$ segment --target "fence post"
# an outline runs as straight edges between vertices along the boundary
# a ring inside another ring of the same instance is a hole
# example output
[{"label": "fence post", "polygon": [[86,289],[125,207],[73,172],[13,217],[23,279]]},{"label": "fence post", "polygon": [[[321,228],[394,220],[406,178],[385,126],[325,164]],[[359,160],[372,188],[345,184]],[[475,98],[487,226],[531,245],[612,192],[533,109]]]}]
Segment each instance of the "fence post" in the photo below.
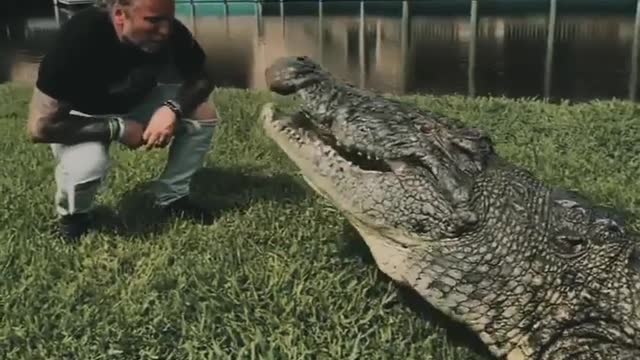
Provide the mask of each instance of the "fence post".
[{"label": "fence post", "polygon": [[365,58],[365,14],[364,1],[362,0],[360,2],[359,40],[359,61],[360,71],[359,84],[361,88],[364,88],[366,85],[365,77],[366,79]]},{"label": "fence post", "polygon": [[550,0],[549,18],[547,38],[546,49],[545,65],[544,86],[544,99],[547,100],[550,98],[551,94],[552,77],[552,73],[554,45],[556,22],[557,0]]},{"label": "fence post", "polygon": [[636,8],[636,14],[634,26],[634,33],[632,45],[631,64],[631,71],[629,85],[629,99],[632,101],[636,101],[637,91],[638,69],[638,47],[640,27],[640,0],[638,0]]},{"label": "fence post", "polygon": [[283,41],[285,38],[285,24],[284,5],[284,0],[279,0],[280,14],[281,28]]},{"label": "fence post", "polygon": [[324,1],[320,0],[318,2],[318,43],[319,51],[318,49],[319,55],[319,61],[321,65],[323,65],[324,53],[324,48],[323,43],[324,39],[323,28],[324,30],[323,21],[323,2]]},{"label": "fence post", "polygon": [[409,7],[408,0],[403,0],[402,5],[402,11],[401,32],[400,37],[401,35],[401,61],[402,65],[401,74],[401,83],[400,87],[402,92],[407,91],[407,86],[409,74],[410,73],[409,68],[411,66],[409,62],[409,48],[410,28],[410,24]]},{"label": "fence post", "polygon": [[471,3],[470,24],[471,30],[469,46],[468,74],[468,95],[472,98],[476,96],[475,81],[476,51],[476,43],[478,23],[478,0],[472,0]]}]

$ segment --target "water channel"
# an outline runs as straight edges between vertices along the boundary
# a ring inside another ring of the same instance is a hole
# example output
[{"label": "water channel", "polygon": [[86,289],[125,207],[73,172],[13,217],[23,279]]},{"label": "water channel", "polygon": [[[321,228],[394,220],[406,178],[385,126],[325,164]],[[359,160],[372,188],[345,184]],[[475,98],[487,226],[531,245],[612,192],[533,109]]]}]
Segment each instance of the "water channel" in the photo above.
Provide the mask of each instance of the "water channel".
[{"label": "water channel", "polygon": [[[209,66],[213,71],[217,85],[264,90],[264,68],[278,56],[304,54],[316,59],[335,74],[357,85],[397,94],[418,93],[547,98],[553,101],[564,99],[575,101],[617,98],[638,100],[638,23],[635,3],[631,2],[612,11],[575,11],[556,6],[556,0],[550,0],[549,6],[529,11],[507,12],[485,10],[474,1],[454,11],[437,5],[445,2],[431,1],[429,6],[414,6],[414,2],[308,1],[261,3],[177,3],[177,16],[195,35],[209,56]],[[9,81],[34,83],[39,62],[61,26],[80,9],[50,5],[0,23],[0,83]]]}]

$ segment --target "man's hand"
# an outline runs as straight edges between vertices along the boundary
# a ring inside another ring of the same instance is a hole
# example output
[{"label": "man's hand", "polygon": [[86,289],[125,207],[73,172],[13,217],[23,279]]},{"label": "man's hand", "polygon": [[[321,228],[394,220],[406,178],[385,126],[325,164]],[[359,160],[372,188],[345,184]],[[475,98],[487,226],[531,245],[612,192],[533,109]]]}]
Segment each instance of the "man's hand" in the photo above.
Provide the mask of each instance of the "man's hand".
[{"label": "man's hand", "polygon": [[144,130],[143,138],[147,149],[155,147],[165,147],[173,137],[176,126],[177,120],[175,113],[165,106],[162,106],[153,114],[145,131]]}]

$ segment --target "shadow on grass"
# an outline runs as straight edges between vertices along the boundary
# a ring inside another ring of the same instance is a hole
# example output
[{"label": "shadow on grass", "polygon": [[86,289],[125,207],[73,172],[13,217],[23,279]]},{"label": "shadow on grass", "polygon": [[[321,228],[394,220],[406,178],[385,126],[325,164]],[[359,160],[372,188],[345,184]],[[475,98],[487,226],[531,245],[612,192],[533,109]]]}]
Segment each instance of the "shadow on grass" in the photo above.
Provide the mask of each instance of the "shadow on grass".
[{"label": "shadow on grass", "polygon": [[[238,168],[217,168],[208,167],[200,169],[194,176],[191,185],[191,196],[196,203],[210,212],[215,220],[225,212],[238,210],[248,207],[253,202],[264,200],[274,200],[284,202],[297,201],[308,195],[305,189],[289,175],[281,175],[267,176],[252,174],[256,169]],[[153,205],[153,198],[150,192],[153,182],[145,182],[136,186],[124,194],[116,209],[101,207],[95,209],[98,231],[115,233],[130,236],[152,235],[162,233],[173,219],[162,214],[161,210]]]},{"label": "shadow on grass", "polygon": [[[466,348],[473,352],[478,359],[496,359],[476,334],[462,324],[450,318],[430,304],[416,293],[417,292],[409,287],[397,284],[398,296],[402,305],[406,306],[410,309],[423,320],[436,326],[444,330],[448,340],[453,345]],[[348,257],[355,256],[360,258],[364,263],[372,266],[376,266],[375,261],[367,245],[355,228],[349,223],[345,221],[343,225],[343,237],[342,241],[344,241],[343,254]],[[393,281],[390,277],[378,270],[378,273],[387,281]],[[392,302],[386,306],[390,307],[395,304]]]}]

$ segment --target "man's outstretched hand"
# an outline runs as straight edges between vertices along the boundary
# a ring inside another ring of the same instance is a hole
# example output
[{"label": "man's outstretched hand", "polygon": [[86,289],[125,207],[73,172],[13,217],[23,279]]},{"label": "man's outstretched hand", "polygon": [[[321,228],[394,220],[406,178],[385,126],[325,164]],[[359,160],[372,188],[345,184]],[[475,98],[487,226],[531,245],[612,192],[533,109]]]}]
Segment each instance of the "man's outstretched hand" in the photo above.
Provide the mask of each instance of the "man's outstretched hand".
[{"label": "man's outstretched hand", "polygon": [[154,147],[161,148],[167,146],[173,137],[175,131],[177,120],[175,113],[165,106],[161,106],[152,116],[147,127],[142,136],[142,140],[143,140],[147,149],[154,148]]}]

